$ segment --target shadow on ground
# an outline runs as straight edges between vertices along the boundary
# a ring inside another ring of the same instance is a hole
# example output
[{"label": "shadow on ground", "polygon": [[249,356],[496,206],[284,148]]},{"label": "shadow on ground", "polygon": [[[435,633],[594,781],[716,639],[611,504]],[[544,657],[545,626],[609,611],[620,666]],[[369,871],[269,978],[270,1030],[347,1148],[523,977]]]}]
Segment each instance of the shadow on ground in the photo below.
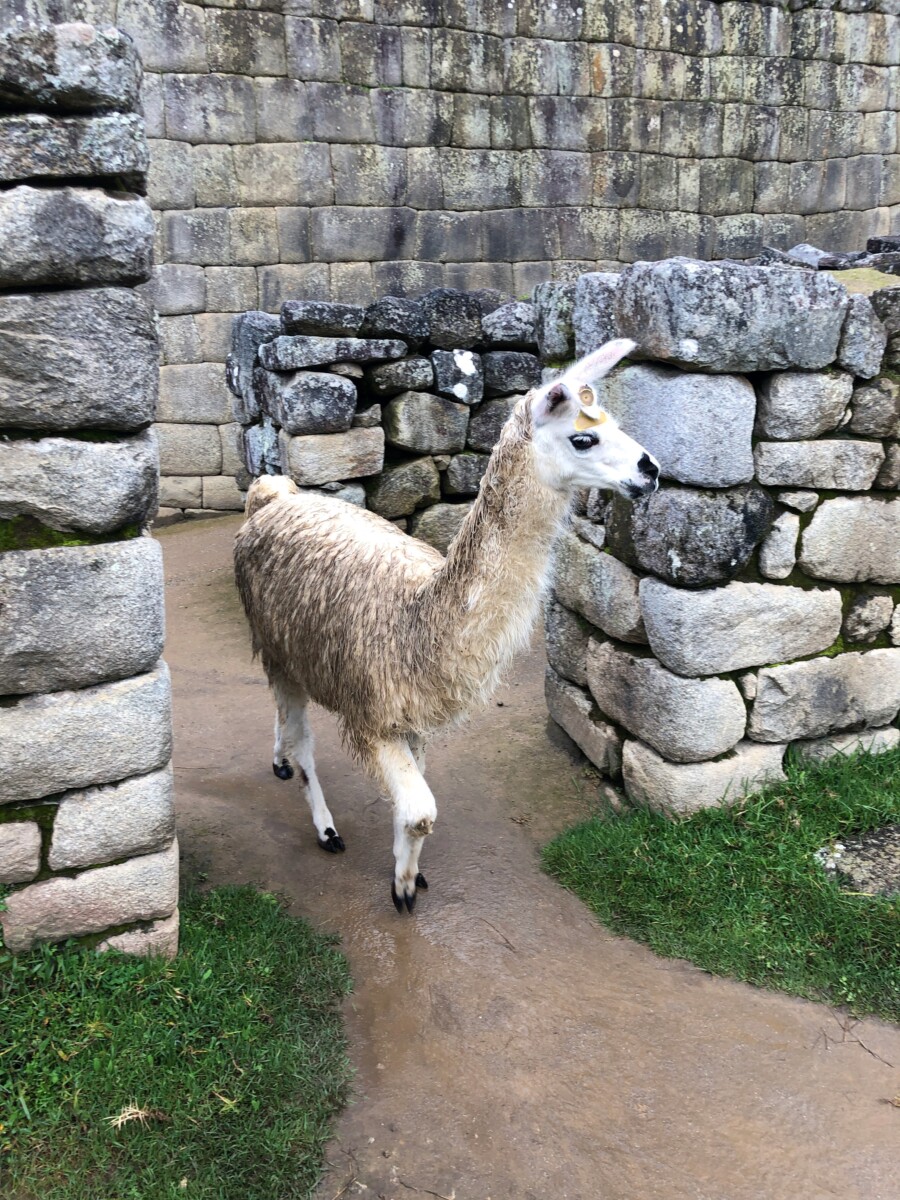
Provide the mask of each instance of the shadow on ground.
[{"label": "shadow on ground", "polygon": [[331,717],[315,713],[320,778],[348,850],[343,856],[321,853],[298,789],[271,775],[272,707],[260,669],[251,661],[245,627],[231,579],[230,546],[239,518],[221,518],[161,530],[167,573],[168,657],[174,681],[177,795],[183,848],[208,865],[212,882],[253,882],[288,895],[296,912],[341,935],[356,983],[346,1013],[357,1075],[355,1098],[339,1123],[321,1199],[360,1194],[392,1200],[418,1195],[477,1200],[897,1200],[900,1165],[900,1110],[887,1102],[900,1092],[900,1030],[869,1020],[843,1030],[840,1016],[823,1007],[714,978],[611,935],[538,868],[538,845],[589,811],[596,794],[577,751],[549,729],[543,703],[541,654],[524,658],[493,706],[461,731],[435,741],[429,756],[429,778],[438,800],[438,822],[421,860],[430,884],[413,917],[396,915],[388,895],[392,867],[390,816],[341,749]]}]

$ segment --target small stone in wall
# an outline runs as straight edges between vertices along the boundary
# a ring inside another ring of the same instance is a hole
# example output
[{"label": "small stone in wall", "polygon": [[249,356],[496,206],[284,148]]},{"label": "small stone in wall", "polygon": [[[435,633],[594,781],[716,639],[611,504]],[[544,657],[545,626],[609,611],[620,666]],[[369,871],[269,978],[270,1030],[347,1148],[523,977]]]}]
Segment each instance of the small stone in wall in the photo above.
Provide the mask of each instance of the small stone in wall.
[{"label": "small stone in wall", "polygon": [[608,272],[591,272],[581,275],[576,284],[575,295],[572,315],[575,341],[575,357],[580,358],[617,337],[614,309],[614,298],[620,275]]},{"label": "small stone in wall", "polygon": [[121,953],[142,956],[156,955],[171,959],[177,955],[179,936],[179,909],[169,917],[143,924],[135,929],[128,930],[103,940],[96,947],[98,954],[113,949]]},{"label": "small stone in wall", "polygon": [[128,35],[109,26],[98,28],[79,22],[57,24],[12,26],[0,34],[0,100],[19,110],[37,106],[49,110],[92,111],[96,109],[132,110],[138,107],[141,88],[141,62],[134,43]]},{"label": "small stone in wall", "polygon": [[886,375],[873,380],[870,385],[856,389],[853,394],[852,403],[853,409],[849,428],[855,434],[872,437],[900,438],[900,384]]},{"label": "small stone in wall", "polygon": [[350,429],[356,407],[357,391],[353,381],[344,377],[316,371],[273,372],[258,367],[254,373],[254,388],[263,409],[269,413],[277,425],[292,435],[336,433]]},{"label": "small stone in wall", "polygon": [[390,339],[400,339],[414,346],[428,337],[429,328],[427,319],[420,301],[391,296],[387,296],[377,301],[365,309],[362,325],[359,332],[362,338]]},{"label": "small stone in wall", "polygon": [[849,305],[837,356],[837,364],[856,377],[871,378],[879,371],[887,340],[887,334],[868,297],[861,294],[850,294]]},{"label": "small stone in wall", "polygon": [[489,461],[489,456],[469,453],[461,453],[449,459],[443,486],[446,493],[450,495],[476,495]]},{"label": "small stone in wall", "polygon": [[844,582],[868,582],[892,585],[900,584],[900,498],[891,500],[873,497],[837,497],[822,502],[816,510],[810,524],[803,532],[801,539],[800,566],[813,577]]},{"label": "small stone in wall", "polygon": [[385,406],[383,420],[388,443],[397,447],[426,454],[459,452],[464,449],[470,410],[464,405],[425,393],[409,391],[397,396]]},{"label": "small stone in wall", "polygon": [[384,467],[384,431],[380,428],[364,429],[351,429],[341,433],[292,437],[282,430],[279,435],[282,472],[291,477],[298,486],[314,486],[337,480],[377,475]]},{"label": "small stone in wall", "polygon": [[357,381],[364,378],[365,372],[363,368],[360,364],[351,362],[340,362],[327,365],[327,372],[338,375]]},{"label": "small stone in wall", "polygon": [[283,333],[341,338],[346,337],[357,337],[364,317],[364,308],[356,306],[318,301],[289,301],[282,305],[281,318]]},{"label": "small stone in wall", "polygon": [[890,626],[894,606],[890,595],[867,593],[862,593],[855,596],[850,605],[842,626],[842,635],[847,642],[856,643],[872,642]]},{"label": "small stone in wall", "polygon": [[572,316],[576,287],[575,283],[545,282],[534,287],[533,298],[536,315],[536,334],[540,356],[543,361],[564,361],[573,357],[575,352]]},{"label": "small stone in wall", "polygon": [[8,885],[31,881],[40,871],[41,846],[41,831],[36,822],[13,822],[0,824],[0,885]]},{"label": "small stone in wall", "polygon": [[441,395],[467,405],[478,404],[483,398],[485,381],[481,356],[470,350],[435,350],[431,356],[435,390]]},{"label": "small stone in wall", "polygon": [[388,340],[344,338],[309,337],[299,336],[280,336],[260,347],[258,356],[260,364],[268,370],[279,371],[289,371],[324,365],[332,361],[376,362],[381,360],[402,358],[407,352],[407,344],[398,340]]},{"label": "small stone in wall", "polygon": [[510,350],[488,351],[483,357],[485,391],[491,396],[526,393],[541,383],[541,364],[538,358],[525,352]]},{"label": "small stone in wall", "polygon": [[381,424],[382,412],[381,405],[376,403],[364,409],[359,410],[353,415],[352,424],[352,428],[371,428]]},{"label": "small stone in wall", "polygon": [[884,461],[884,450],[881,443],[848,439],[831,439],[818,441],[758,442],[754,452],[757,475],[760,483],[771,486],[797,485],[801,487],[865,491],[871,487]]},{"label": "small stone in wall", "polygon": [[440,499],[440,477],[432,459],[426,456],[387,469],[366,485],[368,506],[371,510],[388,519],[409,515],[423,505],[436,502]]},{"label": "small stone in wall", "polygon": [[259,403],[253,387],[253,375],[260,346],[279,335],[280,323],[277,317],[260,311],[248,311],[235,318],[232,327],[231,351],[226,360],[226,378],[228,386],[237,401],[233,406],[235,419],[245,424],[257,420],[260,414]]},{"label": "small stone in wall", "polygon": [[484,341],[498,347],[530,350],[536,348],[536,315],[534,305],[524,302],[518,301],[501,306],[482,318],[482,329]]},{"label": "small stone in wall", "polygon": [[501,431],[519,398],[515,396],[503,399],[485,401],[472,415],[468,430],[467,445],[469,449],[487,454],[491,452],[499,439]]},{"label": "small stone in wall", "polygon": [[555,594],[565,606],[578,612],[608,635],[624,641],[642,643],[647,641],[638,594],[639,578],[627,565],[611,555],[602,553],[597,547],[584,541],[571,531],[566,531],[557,539],[552,577]]},{"label": "small stone in wall", "polygon": [[780,504],[797,512],[803,513],[812,511],[820,500],[817,492],[798,490],[796,491],[782,491],[777,493],[776,498]]},{"label": "small stone in wall", "polygon": [[838,427],[844,414],[853,389],[853,377],[843,372],[801,372],[789,371],[766,376],[758,387],[757,432],[764,437],[785,440],[815,438]]},{"label": "small stone in wall", "polygon": [[411,535],[427,543],[444,554],[457,534],[472,506],[472,502],[459,504],[436,504],[417,513],[410,520],[409,531]]},{"label": "small stone in wall", "polygon": [[588,645],[591,634],[591,627],[585,619],[552,599],[546,603],[544,625],[547,657],[551,667],[561,676],[580,686],[587,686],[586,658]]},{"label": "small stone in wall", "polygon": [[796,565],[797,545],[800,529],[800,518],[796,513],[783,512],[775,520],[770,531],[760,546],[759,565],[761,573],[768,579],[785,579],[790,575]]},{"label": "small stone in wall", "polygon": [[618,775],[621,769],[622,736],[615,726],[601,718],[589,692],[570,683],[549,667],[545,670],[545,699],[550,717],[559,725],[599,771],[604,775],[613,777]]},{"label": "small stone in wall", "polygon": [[894,646],[900,646],[900,603],[895,607],[890,627],[890,635],[891,641]]},{"label": "small stone in wall", "polygon": [[876,478],[875,487],[881,489],[893,490],[900,489],[900,442],[890,442],[885,444],[885,461]]},{"label": "small stone in wall", "polygon": [[437,288],[424,294],[421,298],[421,310],[427,322],[429,340],[437,347],[450,350],[457,348],[466,349],[478,345],[482,339],[481,323],[483,316],[483,310],[476,297],[471,294],[450,288]]},{"label": "small stone in wall", "polygon": [[424,391],[434,386],[434,373],[431,360],[424,357],[410,357],[371,368],[367,374],[367,381],[373,392],[380,396],[390,396],[406,391]]}]

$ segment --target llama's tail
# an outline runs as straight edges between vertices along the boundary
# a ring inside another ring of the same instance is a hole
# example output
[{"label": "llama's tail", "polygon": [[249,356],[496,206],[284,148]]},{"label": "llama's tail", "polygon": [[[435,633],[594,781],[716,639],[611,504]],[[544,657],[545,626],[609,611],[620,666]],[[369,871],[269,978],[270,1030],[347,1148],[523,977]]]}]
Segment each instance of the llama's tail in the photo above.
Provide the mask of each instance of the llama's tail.
[{"label": "llama's tail", "polygon": [[245,508],[245,514],[248,519],[254,515],[257,511],[272,501],[283,498],[288,495],[297,494],[299,490],[296,485],[289,477],[282,475],[263,475],[253,481],[248,490]]}]

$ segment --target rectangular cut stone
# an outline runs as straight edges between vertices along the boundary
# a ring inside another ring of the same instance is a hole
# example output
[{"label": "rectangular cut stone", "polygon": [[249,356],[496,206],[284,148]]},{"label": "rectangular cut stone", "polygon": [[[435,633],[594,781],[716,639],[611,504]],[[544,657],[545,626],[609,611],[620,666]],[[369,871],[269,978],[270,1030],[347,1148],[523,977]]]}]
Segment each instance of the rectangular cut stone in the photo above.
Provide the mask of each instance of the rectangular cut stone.
[{"label": "rectangular cut stone", "polygon": [[591,634],[591,627],[582,617],[553,600],[549,600],[545,606],[544,625],[546,651],[549,664],[557,674],[580,686],[587,686],[586,660],[588,644]]},{"label": "rectangular cut stone", "polygon": [[397,340],[290,336],[280,336],[261,346],[259,352],[259,363],[270,370],[290,371],[313,366],[322,366],[337,362],[371,362],[402,358],[408,351],[405,343]]},{"label": "rectangular cut stone", "polygon": [[176,841],[166,851],[131,859],[123,863],[83,872],[73,877],[57,877],[33,884],[10,895],[0,919],[6,947],[15,954],[27,951],[38,941],[56,941],[97,932],[131,922],[151,920],[171,915],[178,902],[178,851]]},{"label": "rectangular cut stone", "polygon": [[580,276],[576,284],[572,318],[574,331],[576,356],[580,358],[617,337],[614,310],[614,295],[620,276],[614,273],[590,272]]},{"label": "rectangular cut stone", "polygon": [[78,176],[118,176],[127,187],[142,187],[149,160],[142,117],[136,115],[114,114],[92,117],[53,117],[43,114],[0,116],[0,181],[11,182],[35,178],[55,179]]},{"label": "rectangular cut stone", "polygon": [[469,407],[428,393],[404,392],[392,399],[385,407],[383,419],[388,443],[401,448],[426,454],[457,453],[464,449],[469,418]]},{"label": "rectangular cut stone", "polygon": [[322,371],[270,372],[258,367],[254,377],[254,389],[264,410],[270,414],[278,425],[291,435],[322,434],[346,431],[350,428],[357,402],[356,388],[352,379]]},{"label": "rectangular cut stone", "polygon": [[160,368],[160,393],[157,420],[168,423],[223,424],[232,419],[232,403],[222,368],[218,364],[207,362],[185,364],[167,365]]},{"label": "rectangular cut stone", "polygon": [[646,642],[646,637],[641,612],[638,591],[639,578],[630,568],[611,555],[602,552],[567,530],[561,535],[556,544],[552,587],[561,603],[579,613],[610,636],[629,642]]},{"label": "rectangular cut stone", "polygon": [[36,822],[11,822],[0,824],[0,885],[7,885],[31,881],[38,873],[40,866],[42,838],[40,828]]},{"label": "rectangular cut stone", "polygon": [[131,289],[103,288],[21,295],[0,295],[0,426],[58,431],[92,426],[110,430],[132,431],[152,421],[157,399],[157,342],[152,314],[144,299]]},{"label": "rectangular cut stone", "polygon": [[387,519],[394,519],[410,515],[417,509],[440,500],[440,481],[438,471],[432,457],[422,457],[388,468],[366,486],[366,499],[368,508]]},{"label": "rectangular cut stone", "polygon": [[895,585],[900,583],[900,499],[887,500],[868,497],[838,497],[823,501],[815,512],[810,524],[803,532],[801,540],[800,564],[807,573],[815,577],[845,582],[869,582]]},{"label": "rectangular cut stone", "polygon": [[155,427],[159,445],[159,466],[162,474],[180,476],[217,475],[221,473],[222,449],[218,428],[213,425],[197,425],[161,423]]},{"label": "rectangular cut stone", "polygon": [[150,670],[162,652],[164,629],[162,553],[159,545],[147,536],[120,542],[8,552],[0,555],[0,695],[26,694],[89,686]]},{"label": "rectangular cut stone", "polygon": [[784,745],[764,745],[747,741],[740,741],[729,754],[713,762],[680,764],[669,762],[649,746],[637,741],[626,740],[623,752],[623,773],[626,793],[633,803],[673,816],[687,815],[703,809],[732,803],[770,783],[784,781],[783,767]]},{"label": "rectangular cut stone", "polygon": [[795,372],[782,372],[765,377],[759,387],[758,430],[764,437],[785,440],[815,438],[838,427],[853,391],[853,377],[843,372],[832,371],[827,373]]},{"label": "rectangular cut stone", "polygon": [[635,736],[648,743],[662,755],[677,762],[698,762],[714,758],[732,749],[745,733],[746,709],[737,686],[731,680],[709,679],[686,679],[670,672],[653,659],[642,657],[608,643],[592,639],[588,649],[587,670],[589,685],[601,711],[624,726]]},{"label": "rectangular cut stone", "polygon": [[884,460],[884,450],[881,443],[847,439],[789,442],[758,442],[754,454],[758,479],[763,485],[808,488],[821,488],[863,491],[871,487]]},{"label": "rectangular cut stone", "polygon": [[379,427],[365,429],[359,428],[340,433],[291,437],[283,431],[279,436],[282,470],[299,485],[307,486],[347,479],[355,479],[380,473],[384,464],[384,431]]},{"label": "rectangular cut stone", "polygon": [[175,835],[173,776],[171,764],[161,770],[134,777],[112,785],[63,794],[54,821],[48,860],[49,867],[54,871],[94,865],[161,850],[169,846]]},{"label": "rectangular cut stone", "polygon": [[12,26],[0,33],[0,99],[12,107],[58,109],[89,112],[95,109],[135,110],[140,102],[141,62],[135,46],[126,33],[109,26],[98,28],[79,22],[52,24],[27,23]]},{"label": "rectangular cut stone", "polygon": [[[24,697],[11,707],[0,707],[0,804],[36,799],[69,789],[90,787],[162,768],[171,758],[171,702],[169,672],[162,662],[152,672],[97,687]],[[35,754],[37,746],[53,747],[53,754]]]},{"label": "rectangular cut stone", "polygon": [[213,477],[204,477],[202,483],[202,508],[221,511],[243,511],[245,506],[245,499],[235,478],[226,476],[215,476]]},{"label": "rectangular cut stone", "polygon": [[177,955],[179,938],[179,911],[177,907],[171,916],[148,923],[143,923],[137,928],[125,931],[103,940],[96,947],[97,952],[115,950],[121,953],[144,957],[149,956],[160,956],[171,960]]},{"label": "rectangular cut stone", "polygon": [[765,669],[759,672],[757,696],[751,711],[749,733],[754,740],[769,742],[815,738],[854,726],[875,727],[891,723],[900,709],[900,647],[845,654]]},{"label": "rectangular cut stone", "polygon": [[816,761],[823,761],[838,755],[851,755],[862,752],[872,754],[883,753],[897,748],[900,743],[900,730],[893,725],[854,733],[836,734],[828,737],[793,743],[792,749],[799,757]]},{"label": "rectangular cut stone", "polygon": [[621,768],[622,736],[616,728],[597,714],[592,698],[587,691],[568,682],[558,675],[552,668],[548,667],[545,674],[545,698],[550,716],[568,735],[603,775],[616,776]]}]

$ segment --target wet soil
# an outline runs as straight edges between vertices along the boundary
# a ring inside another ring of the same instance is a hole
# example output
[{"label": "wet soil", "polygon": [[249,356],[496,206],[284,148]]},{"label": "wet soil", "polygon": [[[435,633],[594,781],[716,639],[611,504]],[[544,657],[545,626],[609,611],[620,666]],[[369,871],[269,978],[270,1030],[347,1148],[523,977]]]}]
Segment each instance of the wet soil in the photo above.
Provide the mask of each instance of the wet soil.
[{"label": "wet soil", "polygon": [[542,659],[538,650],[522,659],[492,707],[430,748],[428,774],[438,802],[438,821],[421,860],[430,885],[413,916],[396,914],[390,901],[391,823],[372,787],[342,752],[331,717],[316,712],[319,775],[348,851],[336,856],[319,851],[305,804],[293,783],[276,780],[271,771],[272,708],[260,669],[250,659],[246,630],[231,580],[230,547],[239,519],[228,517],[160,530],[166,560],[169,633],[166,655],[173,672],[180,837],[186,853],[207,866],[212,882],[253,882],[287,895],[296,913],[341,936],[356,984],[345,1011],[356,1073],[355,1095],[338,1124],[320,1200],[356,1195],[398,1200],[432,1196],[476,1200],[893,1200],[900,1198],[900,1109],[889,1102],[900,1094],[900,1030],[871,1019],[857,1024],[826,1008],[713,977],[605,932],[582,905],[539,870],[539,844],[590,811],[598,793],[577,750],[548,724],[542,698]]}]

